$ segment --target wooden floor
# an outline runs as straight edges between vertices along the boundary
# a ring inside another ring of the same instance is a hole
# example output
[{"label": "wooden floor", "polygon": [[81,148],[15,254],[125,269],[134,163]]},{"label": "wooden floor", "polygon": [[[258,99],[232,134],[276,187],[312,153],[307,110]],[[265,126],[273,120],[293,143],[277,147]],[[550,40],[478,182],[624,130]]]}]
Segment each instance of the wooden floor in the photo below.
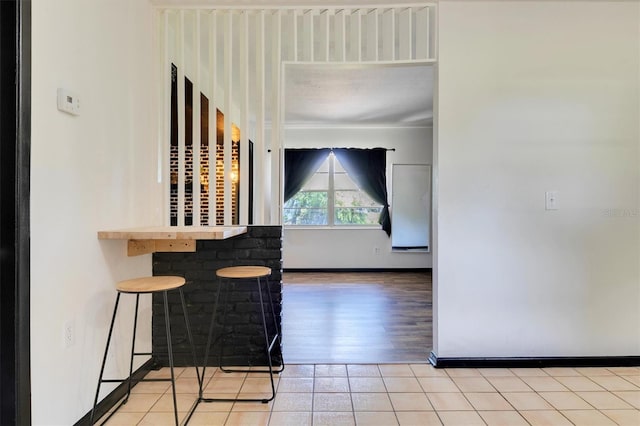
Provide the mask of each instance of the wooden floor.
[{"label": "wooden floor", "polygon": [[288,272],[283,275],[283,351],[285,362],[293,364],[304,363],[340,363],[344,364],[375,363],[426,363],[432,347],[432,285],[431,274],[427,272],[335,273],[306,273]]}]

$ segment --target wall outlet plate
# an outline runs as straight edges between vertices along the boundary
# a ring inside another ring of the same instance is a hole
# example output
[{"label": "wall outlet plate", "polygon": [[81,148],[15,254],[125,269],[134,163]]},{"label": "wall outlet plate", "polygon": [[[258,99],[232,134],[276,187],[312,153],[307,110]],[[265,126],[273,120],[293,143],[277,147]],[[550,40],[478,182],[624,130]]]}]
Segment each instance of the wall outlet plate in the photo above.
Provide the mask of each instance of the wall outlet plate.
[{"label": "wall outlet plate", "polygon": [[64,335],[63,334],[64,344],[67,349],[75,344],[75,321],[71,320],[65,322],[63,331]]},{"label": "wall outlet plate", "polygon": [[545,192],[545,209],[548,210],[558,210],[558,191],[549,191]]}]

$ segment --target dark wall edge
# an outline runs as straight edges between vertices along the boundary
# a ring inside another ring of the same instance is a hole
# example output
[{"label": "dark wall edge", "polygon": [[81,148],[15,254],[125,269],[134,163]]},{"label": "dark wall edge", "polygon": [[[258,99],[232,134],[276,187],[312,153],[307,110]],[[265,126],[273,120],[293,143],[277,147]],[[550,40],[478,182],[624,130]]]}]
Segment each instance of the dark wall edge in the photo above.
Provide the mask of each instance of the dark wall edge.
[{"label": "dark wall edge", "polygon": [[[117,405],[120,400],[127,394],[127,382],[125,381],[118,386],[101,401],[96,405],[96,413],[94,417],[94,422],[100,420],[110,410]],[[134,372],[132,376],[132,383],[138,381],[146,376],[151,370],[155,369],[155,363],[154,359],[150,359]],[[91,410],[76,422],[74,426],[90,426]]]},{"label": "dark wall edge", "polygon": [[305,273],[316,272],[339,273],[362,272],[431,272],[433,268],[284,268],[282,272],[298,272]]},{"label": "dark wall edge", "polygon": [[465,358],[462,357],[450,358],[437,357],[432,351],[429,357],[429,361],[435,368],[538,368],[561,367],[619,367],[640,366],[640,356],[619,356],[577,357],[529,357]]}]

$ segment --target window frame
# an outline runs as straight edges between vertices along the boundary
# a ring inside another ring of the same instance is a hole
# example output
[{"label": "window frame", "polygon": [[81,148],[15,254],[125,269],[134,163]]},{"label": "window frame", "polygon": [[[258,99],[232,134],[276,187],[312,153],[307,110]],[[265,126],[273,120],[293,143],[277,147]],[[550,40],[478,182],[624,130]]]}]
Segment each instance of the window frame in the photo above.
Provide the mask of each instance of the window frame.
[{"label": "window frame", "polygon": [[[335,194],[336,190],[335,185],[335,162],[339,161],[334,153],[330,152],[325,161],[329,161],[327,196],[327,224],[320,225],[296,224],[290,224],[284,223],[284,214],[282,214],[283,220],[283,226],[296,229],[374,229],[378,230],[382,228],[382,225],[378,223],[372,224],[356,224],[352,223],[348,224],[336,224],[335,217],[336,212],[335,199]],[[302,189],[297,193],[304,192],[323,192],[325,191],[314,190],[306,191]],[[283,203],[283,211],[284,211],[286,203]],[[360,189],[358,187],[359,192],[365,192]],[[382,204],[378,208],[383,209]],[[318,172],[316,171],[314,175]],[[345,172],[347,176],[349,175]]]}]

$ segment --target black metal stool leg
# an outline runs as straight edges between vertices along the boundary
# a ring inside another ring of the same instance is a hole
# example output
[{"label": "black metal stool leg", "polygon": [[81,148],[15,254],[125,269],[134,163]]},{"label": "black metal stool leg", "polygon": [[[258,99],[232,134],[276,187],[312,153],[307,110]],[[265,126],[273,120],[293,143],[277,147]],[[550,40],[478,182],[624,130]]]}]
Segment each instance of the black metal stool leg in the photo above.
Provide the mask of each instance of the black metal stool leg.
[{"label": "black metal stool leg", "polygon": [[110,325],[106,346],[101,366],[97,388],[93,406],[90,417],[90,424],[93,425],[94,421],[95,409],[98,401],[99,393],[103,377],[109,347],[111,339],[115,321],[121,293],[118,292],[117,295],[112,318]]},{"label": "black metal stool leg", "polygon": [[[222,365],[222,357],[224,345],[227,309],[229,283],[227,282],[224,286],[223,307],[223,311],[221,323],[221,330],[219,338],[220,340],[220,349],[218,359],[218,368],[224,372],[236,372],[239,370],[233,370],[225,369]],[[211,342],[211,338],[221,290],[223,286],[222,280],[219,280],[219,286],[216,295],[216,302],[214,307],[214,311],[212,315],[212,322],[210,326],[209,335],[205,357],[205,366],[207,361],[208,350]],[[201,396],[198,402],[236,402],[241,401],[262,402],[262,399],[249,399],[227,398],[205,398]]]},{"label": "black metal stool leg", "polygon": [[[212,340],[213,332],[215,324],[215,318],[217,313],[219,297],[220,295],[221,285],[219,285],[217,291],[212,314],[211,319],[205,351],[203,367],[202,372],[202,378],[203,382],[207,365],[210,347]],[[199,392],[199,398],[202,398],[203,390],[202,384],[201,382]]]},{"label": "black metal stool leg", "polygon": [[[97,414],[96,409],[102,383],[126,383],[126,394],[114,409],[107,413],[103,421],[104,425],[122,405],[126,404],[131,394],[132,387],[139,382],[146,381],[171,381],[174,407],[174,418],[176,426],[179,424],[174,366],[174,359],[172,346],[171,327],[167,290],[174,289],[179,289],[188,337],[191,348],[198,381],[202,384],[202,379],[199,373],[193,339],[191,332],[183,293],[181,287],[186,283],[183,277],[144,277],[128,280],[119,282],[117,288],[118,292],[109,330],[107,341],[101,367],[93,405],[90,416],[90,423],[93,424]],[[149,352],[136,353],[136,343],[139,308],[140,294],[156,293],[161,291],[163,292],[165,322],[170,373],[170,378],[133,378],[133,361],[135,356],[149,356],[154,354]],[[104,379],[104,371],[112,337],[120,299],[122,293],[136,294],[131,350],[129,362],[128,377],[121,379]]]},{"label": "black metal stool leg", "polygon": [[275,397],[275,388],[273,376],[273,369],[271,357],[271,345],[269,337],[265,314],[263,297],[262,292],[262,288],[260,278],[257,278],[258,287],[263,329],[265,340],[265,353],[267,358],[269,370],[270,379],[272,391],[272,396],[268,399],[263,399],[262,402],[267,403]]},{"label": "black metal stool leg", "polygon": [[193,338],[187,313],[187,310],[184,295],[181,287],[179,290],[181,301],[189,343],[191,347],[192,351],[193,358],[193,362],[196,369],[196,374],[199,385],[199,397],[195,400],[190,409],[184,421],[184,425],[187,425],[191,418],[200,401],[201,396],[202,392],[202,388],[204,379],[204,368],[202,376],[200,375],[196,357],[195,347]]},{"label": "black metal stool leg", "polygon": [[124,403],[127,402],[131,392],[131,380],[133,373],[133,363],[135,352],[135,346],[137,325],[139,305],[139,301],[140,295],[136,293],[136,298],[134,314],[134,318],[133,331],[131,351],[129,375],[127,381],[127,393],[124,399]]},{"label": "black metal stool leg", "polygon": [[[228,307],[228,303],[229,283],[228,281],[224,287],[223,313],[222,315],[221,328],[219,339],[220,339],[218,361],[218,368],[225,373],[232,372],[232,370],[226,369],[222,366],[222,360],[225,344],[226,334],[226,330]],[[235,290],[235,284],[234,287]]]},{"label": "black metal stool leg", "polygon": [[175,384],[174,368],[174,364],[172,348],[171,332],[169,311],[168,306],[167,291],[163,291],[164,307],[165,317],[165,321],[167,338],[168,354],[171,377],[172,392],[174,407],[174,412],[175,422],[176,426],[179,426],[177,403]]},{"label": "black metal stool leg", "polygon": [[[268,398],[250,398],[246,399],[238,398],[206,398],[200,397],[198,402],[212,402],[216,401],[237,402],[258,402],[267,403],[275,398],[275,382],[272,374],[281,372],[284,368],[284,362],[280,369],[274,371],[271,353],[273,346],[277,340],[280,344],[280,336],[271,295],[269,293],[269,302],[271,306],[271,312],[275,325],[276,333],[272,341],[269,335],[264,305],[264,301],[262,285],[260,277],[256,277],[260,304],[262,324],[262,331],[264,335],[265,343],[265,353],[268,363],[268,369],[257,370],[249,369],[225,369],[222,365],[222,349],[224,346],[224,330],[226,323],[228,289],[229,285],[225,286],[225,292],[223,304],[224,310],[222,317],[222,326],[219,361],[219,367],[221,371],[228,372],[257,373],[270,373],[271,396]],[[205,366],[207,361],[209,345],[210,346],[213,327],[213,322],[210,326],[208,341],[205,356]],[[214,318],[217,307],[222,280],[220,280],[220,286],[217,293],[216,300],[216,304],[214,308]],[[268,280],[267,281],[267,290],[270,291]]]},{"label": "black metal stool leg", "polygon": [[200,376],[197,360],[193,338],[187,313],[187,310],[184,295],[182,288],[179,288],[179,292],[185,321],[185,325],[187,329],[188,338],[192,353],[194,365],[196,369],[196,374],[198,382],[200,387],[202,386],[202,382],[204,378]]},{"label": "black metal stool leg", "polygon": [[265,277],[266,283],[267,293],[269,301],[270,308],[275,329],[276,335],[277,340],[280,347],[280,360],[281,364],[280,369],[273,372],[277,373],[281,373],[285,367],[284,358],[282,355],[282,336],[279,329],[272,296],[270,288],[270,282],[268,277]]}]

